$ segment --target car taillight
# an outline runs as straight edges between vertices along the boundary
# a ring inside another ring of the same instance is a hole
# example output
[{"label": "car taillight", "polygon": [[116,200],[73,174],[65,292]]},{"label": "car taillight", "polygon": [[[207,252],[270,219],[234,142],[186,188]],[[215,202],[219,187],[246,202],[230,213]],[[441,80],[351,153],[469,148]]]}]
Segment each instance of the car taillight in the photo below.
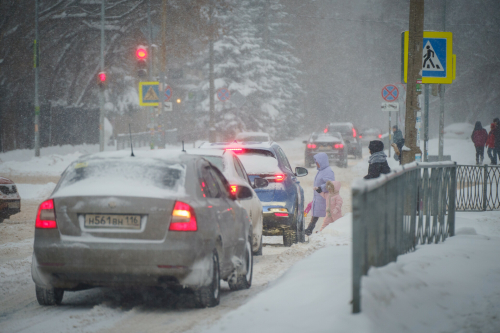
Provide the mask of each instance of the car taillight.
[{"label": "car taillight", "polygon": [[230,185],[230,192],[232,195],[236,195],[237,189],[238,188],[237,185]]},{"label": "car taillight", "polygon": [[378,137],[379,139],[382,138],[382,134],[379,134]]},{"label": "car taillight", "polygon": [[310,149],[314,149],[318,146],[315,144],[307,144],[307,148]]},{"label": "car taillight", "polygon": [[357,133],[355,129],[354,128],[352,129],[353,133],[353,134],[354,139],[357,135]]},{"label": "car taillight", "polygon": [[243,151],[243,149],[241,148],[227,148],[224,150],[229,151],[231,151],[238,154],[238,153],[242,153]]},{"label": "car taillight", "polygon": [[57,225],[55,215],[54,202],[52,198],[41,203],[37,213],[35,227],[38,228],[48,229],[57,228]]},{"label": "car taillight", "polygon": [[267,176],[264,178],[271,182],[281,182],[285,180],[286,176],[285,174],[274,174],[276,175]]},{"label": "car taillight", "polygon": [[324,133],[327,133],[328,132],[328,128],[325,128],[324,131]]},{"label": "car taillight", "polygon": [[280,217],[288,217],[288,213],[275,213],[274,212],[275,216]]},{"label": "car taillight", "polygon": [[172,217],[170,225],[168,230],[175,231],[197,231],[197,222],[194,210],[191,206],[185,203],[178,201],[175,202],[174,208],[172,212]]},{"label": "car taillight", "polygon": [[344,145],[342,144],[336,144],[335,143],[334,148],[339,149],[344,147]]},{"label": "car taillight", "polygon": [[361,140],[362,136],[362,135],[360,135],[359,137]]}]

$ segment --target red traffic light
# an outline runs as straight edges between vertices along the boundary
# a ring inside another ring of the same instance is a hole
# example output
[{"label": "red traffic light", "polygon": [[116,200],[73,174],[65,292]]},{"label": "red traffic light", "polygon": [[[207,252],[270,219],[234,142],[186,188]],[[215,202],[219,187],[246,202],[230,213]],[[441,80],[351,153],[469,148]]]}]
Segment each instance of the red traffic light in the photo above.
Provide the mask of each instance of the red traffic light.
[{"label": "red traffic light", "polygon": [[142,48],[138,48],[136,52],[136,55],[139,60],[146,60],[147,56],[147,52],[146,49]]},{"label": "red traffic light", "polygon": [[104,72],[100,72],[99,74],[98,72],[98,77],[100,82],[104,83],[106,80],[106,73]]}]

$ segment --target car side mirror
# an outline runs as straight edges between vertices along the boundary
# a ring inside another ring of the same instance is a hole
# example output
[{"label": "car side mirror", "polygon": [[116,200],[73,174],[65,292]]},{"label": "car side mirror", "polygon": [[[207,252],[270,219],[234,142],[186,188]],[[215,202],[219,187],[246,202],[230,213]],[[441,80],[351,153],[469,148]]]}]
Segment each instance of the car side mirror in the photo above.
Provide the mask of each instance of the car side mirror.
[{"label": "car side mirror", "polygon": [[302,167],[296,167],[295,170],[295,175],[298,177],[302,177],[308,175],[308,170],[306,168]]},{"label": "car side mirror", "polygon": [[241,200],[247,200],[252,198],[253,196],[251,189],[245,186],[238,185],[238,187],[236,195],[236,199]]},{"label": "car side mirror", "polygon": [[254,179],[254,184],[253,188],[262,188],[267,187],[269,183],[268,180],[267,180],[263,178],[258,177]]},{"label": "car side mirror", "polygon": [[306,140],[302,141],[304,144],[308,144],[306,143],[309,141]]}]

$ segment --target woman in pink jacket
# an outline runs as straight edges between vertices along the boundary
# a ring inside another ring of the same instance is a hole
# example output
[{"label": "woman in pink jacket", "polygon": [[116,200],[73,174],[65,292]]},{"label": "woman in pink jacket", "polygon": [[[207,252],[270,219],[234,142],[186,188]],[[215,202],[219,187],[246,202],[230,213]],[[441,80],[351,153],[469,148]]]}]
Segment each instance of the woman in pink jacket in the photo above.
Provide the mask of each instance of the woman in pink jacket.
[{"label": "woman in pink jacket", "polygon": [[323,224],[321,228],[321,231],[328,225],[333,222],[342,217],[341,207],[342,208],[343,201],[339,193],[341,186],[340,181],[327,181],[325,187],[328,192],[323,192],[319,194],[326,199],[326,216],[324,220]]}]

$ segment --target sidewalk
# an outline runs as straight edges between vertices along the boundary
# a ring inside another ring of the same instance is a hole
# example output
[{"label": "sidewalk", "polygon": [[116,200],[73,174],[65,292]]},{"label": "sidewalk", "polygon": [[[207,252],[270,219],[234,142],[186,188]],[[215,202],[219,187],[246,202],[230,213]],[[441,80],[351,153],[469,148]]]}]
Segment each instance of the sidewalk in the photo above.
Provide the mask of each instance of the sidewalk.
[{"label": "sidewalk", "polygon": [[415,252],[397,257],[399,261],[377,269],[371,269],[368,277],[364,277],[362,283],[362,313],[357,315],[351,315],[351,269],[350,214],[313,237],[323,237],[332,245],[320,250],[295,265],[265,291],[236,310],[229,313],[207,331],[212,332],[379,332],[389,333],[412,332],[500,332],[500,232],[500,212],[457,213],[456,236],[448,239],[443,243],[419,246]]}]

